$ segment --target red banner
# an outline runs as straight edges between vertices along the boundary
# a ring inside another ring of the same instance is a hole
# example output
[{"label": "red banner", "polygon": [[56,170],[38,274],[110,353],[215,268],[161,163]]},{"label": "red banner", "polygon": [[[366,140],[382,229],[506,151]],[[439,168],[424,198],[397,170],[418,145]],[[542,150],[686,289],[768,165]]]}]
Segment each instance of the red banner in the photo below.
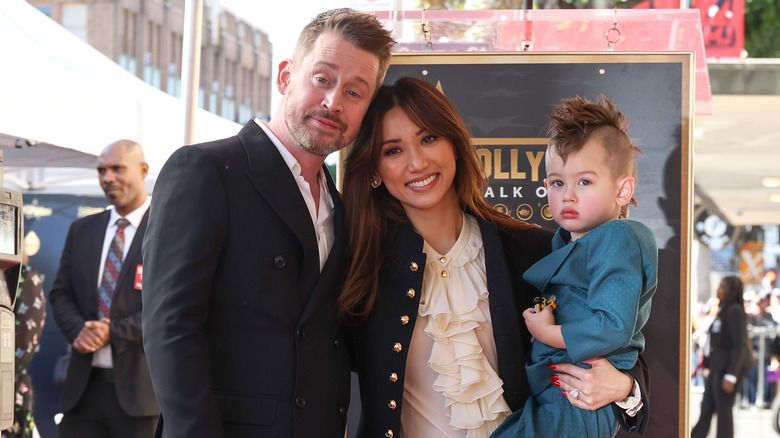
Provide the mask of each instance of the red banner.
[{"label": "red banner", "polygon": [[[708,62],[723,62],[740,61],[741,53],[744,49],[744,0],[692,0],[692,7],[700,10],[703,38]],[[680,7],[680,0],[646,0],[633,7],[643,9],[662,8],[675,9]]]},{"label": "red banner", "polygon": [[708,61],[735,61],[740,60],[741,53],[744,49],[744,0],[695,0],[694,6],[700,10],[705,48]]}]

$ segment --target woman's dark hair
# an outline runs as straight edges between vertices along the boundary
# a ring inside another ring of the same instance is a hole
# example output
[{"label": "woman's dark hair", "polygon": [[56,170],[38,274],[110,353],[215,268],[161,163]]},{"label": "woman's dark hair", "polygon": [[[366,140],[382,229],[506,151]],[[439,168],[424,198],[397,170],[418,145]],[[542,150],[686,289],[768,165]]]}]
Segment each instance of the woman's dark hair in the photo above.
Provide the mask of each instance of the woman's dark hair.
[{"label": "woman's dark hair", "polygon": [[719,307],[721,310],[727,308],[729,304],[736,303],[743,307],[743,284],[738,276],[728,276],[721,279],[721,284],[725,286],[726,290],[724,298],[720,302]]},{"label": "woman's dark hair", "polygon": [[390,224],[409,222],[400,202],[391,195],[383,185],[375,189],[371,185],[381,153],[383,117],[393,108],[401,108],[412,122],[428,133],[451,140],[456,158],[456,172],[454,184],[461,209],[503,227],[528,228],[533,227],[494,210],[483,198],[483,191],[487,185],[482,162],[476,153],[468,130],[453,104],[431,83],[412,77],[402,77],[390,85],[382,86],[369,107],[353,145],[348,148],[344,162],[344,176],[342,194],[345,210],[347,235],[351,254],[347,280],[337,303],[339,317],[351,321],[359,321],[365,318],[371,310],[376,294],[379,268],[383,262],[381,245]]}]

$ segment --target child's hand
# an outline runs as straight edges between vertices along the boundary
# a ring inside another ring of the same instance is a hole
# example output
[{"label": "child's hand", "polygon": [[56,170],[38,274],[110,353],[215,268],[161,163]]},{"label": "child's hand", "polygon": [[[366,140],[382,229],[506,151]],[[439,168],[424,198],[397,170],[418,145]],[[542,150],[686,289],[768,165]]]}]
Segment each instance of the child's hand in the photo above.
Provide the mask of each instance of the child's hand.
[{"label": "child's hand", "polygon": [[541,310],[543,311],[537,313],[533,308],[528,308],[522,313],[527,327],[534,338],[546,343],[548,343],[545,340],[548,328],[554,326],[555,322],[552,308],[548,306]]}]

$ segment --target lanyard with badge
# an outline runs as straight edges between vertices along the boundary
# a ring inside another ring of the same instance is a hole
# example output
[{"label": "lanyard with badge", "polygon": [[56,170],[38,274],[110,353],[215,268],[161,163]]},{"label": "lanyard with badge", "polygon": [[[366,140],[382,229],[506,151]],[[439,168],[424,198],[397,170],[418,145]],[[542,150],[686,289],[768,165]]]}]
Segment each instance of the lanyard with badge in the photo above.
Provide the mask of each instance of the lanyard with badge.
[{"label": "lanyard with badge", "polygon": [[720,333],[722,324],[721,318],[716,318],[713,322],[710,327],[710,333],[707,339],[705,347],[705,356],[709,356],[711,351],[711,344],[712,334],[716,333]]}]

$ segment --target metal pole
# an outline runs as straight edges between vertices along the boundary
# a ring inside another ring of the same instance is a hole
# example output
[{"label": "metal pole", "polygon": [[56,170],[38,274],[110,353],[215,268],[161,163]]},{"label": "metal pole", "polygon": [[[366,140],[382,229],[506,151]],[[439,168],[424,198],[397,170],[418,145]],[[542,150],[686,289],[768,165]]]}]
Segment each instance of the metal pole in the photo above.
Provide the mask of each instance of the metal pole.
[{"label": "metal pole", "polygon": [[755,405],[763,408],[764,398],[765,363],[766,352],[765,339],[768,333],[765,327],[761,327],[758,333],[759,340],[758,347],[757,376],[757,384]]},{"label": "metal pole", "polygon": [[184,101],[184,144],[188,145],[194,143],[194,117],[197,106],[201,58],[202,25],[203,17],[203,0],[185,0],[182,60],[182,71],[181,94]]}]

